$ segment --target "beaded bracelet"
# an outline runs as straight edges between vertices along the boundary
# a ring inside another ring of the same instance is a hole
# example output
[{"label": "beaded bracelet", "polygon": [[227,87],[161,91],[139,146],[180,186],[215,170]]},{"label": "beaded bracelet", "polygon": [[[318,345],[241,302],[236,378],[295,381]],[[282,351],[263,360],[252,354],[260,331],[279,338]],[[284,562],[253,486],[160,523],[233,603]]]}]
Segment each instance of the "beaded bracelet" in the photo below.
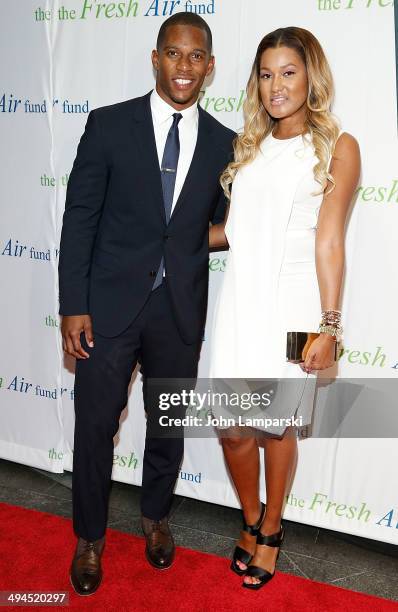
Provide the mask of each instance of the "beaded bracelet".
[{"label": "beaded bracelet", "polygon": [[337,325],[341,323],[341,311],[329,310],[328,311],[322,311],[321,324],[328,325]]}]

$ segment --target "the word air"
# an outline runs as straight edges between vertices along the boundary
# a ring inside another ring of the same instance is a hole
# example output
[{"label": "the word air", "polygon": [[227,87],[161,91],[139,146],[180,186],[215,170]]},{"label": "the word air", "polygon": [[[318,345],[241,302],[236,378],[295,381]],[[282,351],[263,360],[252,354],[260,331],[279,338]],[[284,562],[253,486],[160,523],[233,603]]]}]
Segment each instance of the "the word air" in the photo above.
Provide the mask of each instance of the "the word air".
[{"label": "the word air", "polygon": [[215,13],[215,0],[211,0],[207,2],[195,2],[192,0],[153,0],[145,13],[145,16],[149,16],[158,17],[158,16],[167,17],[172,15],[177,12],[182,11],[203,15]]}]

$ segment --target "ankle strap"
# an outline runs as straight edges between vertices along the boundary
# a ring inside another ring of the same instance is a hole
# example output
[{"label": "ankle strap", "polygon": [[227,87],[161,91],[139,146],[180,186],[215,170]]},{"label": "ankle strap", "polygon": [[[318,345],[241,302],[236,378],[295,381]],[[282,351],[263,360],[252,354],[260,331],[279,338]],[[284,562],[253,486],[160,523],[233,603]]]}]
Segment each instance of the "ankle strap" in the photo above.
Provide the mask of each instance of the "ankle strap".
[{"label": "ankle strap", "polygon": [[272,547],[277,547],[281,546],[284,536],[284,530],[282,526],[279,532],[269,535],[264,535],[260,533],[257,536],[257,544],[262,545],[266,545]]},{"label": "ankle strap", "polygon": [[265,513],[265,504],[261,502],[261,509],[260,516],[257,522],[253,525],[249,525],[245,523],[244,518],[243,521],[243,526],[242,530],[249,533],[249,534],[253,536],[257,536],[258,535],[258,531],[264,519]]}]

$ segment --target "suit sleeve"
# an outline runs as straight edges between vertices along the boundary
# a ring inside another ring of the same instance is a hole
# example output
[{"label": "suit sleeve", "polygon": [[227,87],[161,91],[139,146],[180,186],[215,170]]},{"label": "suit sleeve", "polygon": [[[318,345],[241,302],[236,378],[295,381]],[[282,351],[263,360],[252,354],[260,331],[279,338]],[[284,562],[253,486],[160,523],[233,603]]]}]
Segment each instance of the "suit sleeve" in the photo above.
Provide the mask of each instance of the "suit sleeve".
[{"label": "suit sleeve", "polygon": [[60,305],[59,314],[64,315],[80,315],[89,313],[88,294],[92,252],[98,228],[107,187],[109,167],[106,161],[100,136],[97,114],[93,110],[88,117],[84,133],[78,146],[77,153],[69,179],[67,188],[65,209],[61,237],[59,261],[59,295]]},{"label": "suit sleeve", "polygon": [[213,224],[223,223],[226,213],[226,208],[228,204],[228,201],[220,185],[219,191],[219,195],[218,199],[211,222]]},{"label": "suit sleeve", "polygon": [[[226,213],[226,209],[229,202],[225,195],[221,185],[219,185],[218,198],[211,223],[214,224],[222,223],[224,221]],[[233,140],[236,135],[234,132],[230,131],[229,140],[230,138],[228,155],[226,155],[225,162],[225,168],[229,162],[233,160],[234,156],[233,145]]]}]

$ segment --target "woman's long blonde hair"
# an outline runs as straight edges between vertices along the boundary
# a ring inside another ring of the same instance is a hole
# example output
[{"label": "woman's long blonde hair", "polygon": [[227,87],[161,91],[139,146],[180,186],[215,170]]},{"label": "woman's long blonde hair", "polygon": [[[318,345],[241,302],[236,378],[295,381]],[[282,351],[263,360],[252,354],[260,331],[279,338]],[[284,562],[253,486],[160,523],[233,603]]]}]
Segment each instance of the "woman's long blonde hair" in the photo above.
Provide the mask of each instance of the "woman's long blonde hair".
[{"label": "woman's long blonde hair", "polygon": [[326,189],[328,179],[334,188],[334,180],[329,171],[329,165],[339,133],[339,125],[330,110],[334,91],[332,74],[321,45],[312,33],[307,30],[296,27],[288,27],[278,29],[266,35],[259,44],[246,90],[247,98],[243,106],[244,116],[244,131],[236,137],[234,143],[234,161],[230,163],[221,176],[220,181],[226,195],[229,199],[231,187],[239,168],[253,161],[263,140],[272,130],[276,123],[264,108],[260,94],[260,66],[261,58],[265,50],[284,46],[295,50],[302,59],[306,67],[308,82],[307,109],[304,131],[311,139],[318,162],[314,168],[314,178],[321,185],[321,193]]}]

